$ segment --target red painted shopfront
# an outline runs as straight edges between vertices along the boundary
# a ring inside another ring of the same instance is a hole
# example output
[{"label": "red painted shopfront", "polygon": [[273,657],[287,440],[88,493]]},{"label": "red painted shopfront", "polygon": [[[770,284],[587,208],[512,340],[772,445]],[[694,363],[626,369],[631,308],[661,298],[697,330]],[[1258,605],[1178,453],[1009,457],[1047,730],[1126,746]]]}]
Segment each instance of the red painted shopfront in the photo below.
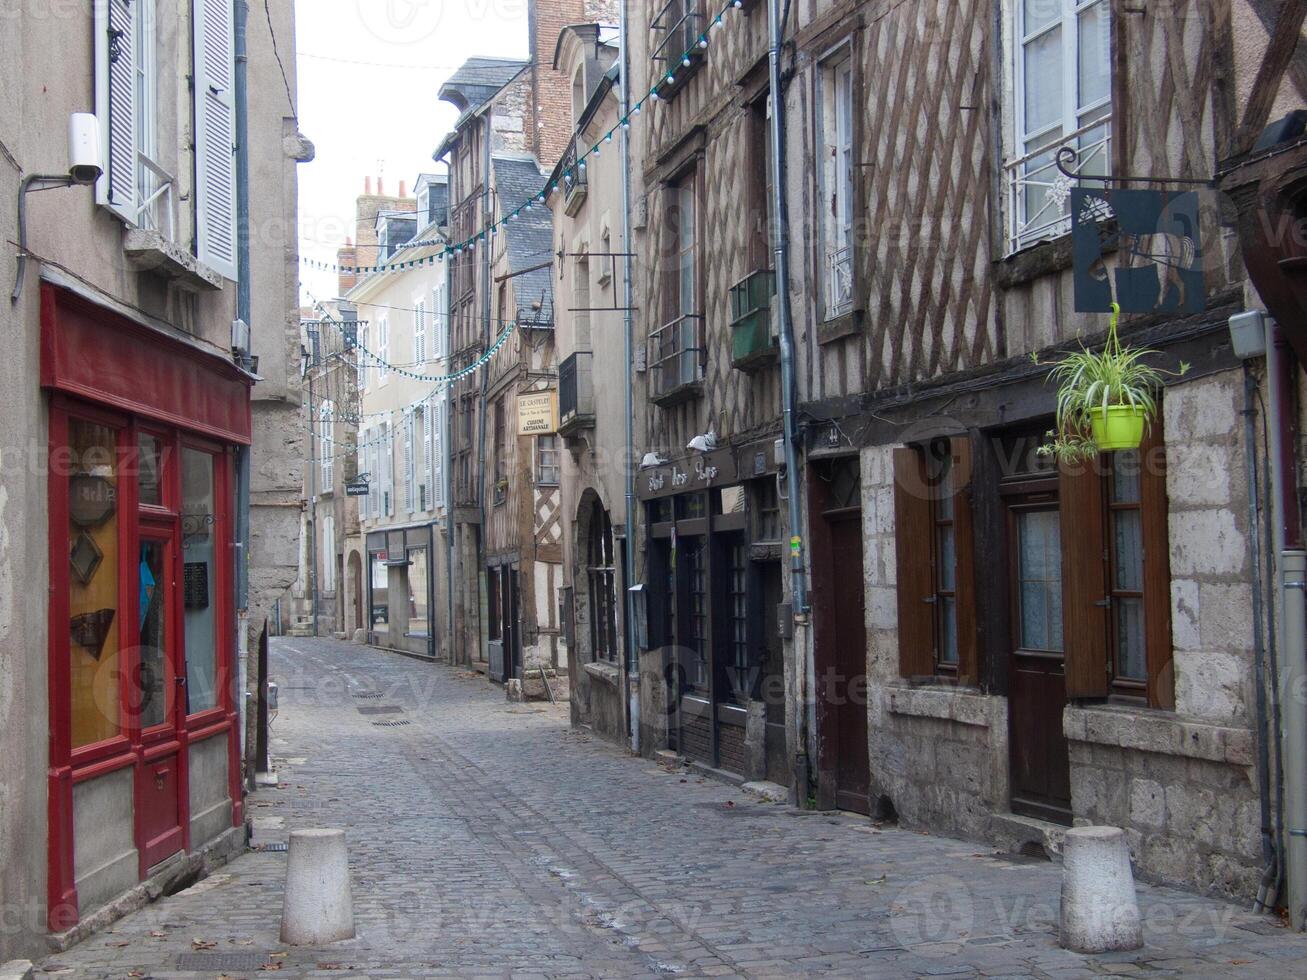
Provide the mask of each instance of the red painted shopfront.
[{"label": "red painted shopfront", "polygon": [[220,350],[164,328],[148,326],[46,282],[42,287],[41,383],[49,397],[49,927],[57,932],[149,875],[160,863],[201,846],[243,821],[234,677],[235,617],[233,602],[233,449],[251,440],[250,383]]}]

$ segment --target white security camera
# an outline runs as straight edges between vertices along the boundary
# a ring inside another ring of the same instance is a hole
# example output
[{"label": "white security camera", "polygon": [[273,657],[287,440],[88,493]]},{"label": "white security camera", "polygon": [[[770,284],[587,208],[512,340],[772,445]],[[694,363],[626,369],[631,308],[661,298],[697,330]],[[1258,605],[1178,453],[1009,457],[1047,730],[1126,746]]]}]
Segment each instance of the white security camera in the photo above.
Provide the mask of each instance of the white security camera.
[{"label": "white security camera", "polygon": [[74,183],[85,185],[94,184],[103,173],[99,124],[95,114],[78,112],[70,115],[68,148],[69,158],[69,177]]}]

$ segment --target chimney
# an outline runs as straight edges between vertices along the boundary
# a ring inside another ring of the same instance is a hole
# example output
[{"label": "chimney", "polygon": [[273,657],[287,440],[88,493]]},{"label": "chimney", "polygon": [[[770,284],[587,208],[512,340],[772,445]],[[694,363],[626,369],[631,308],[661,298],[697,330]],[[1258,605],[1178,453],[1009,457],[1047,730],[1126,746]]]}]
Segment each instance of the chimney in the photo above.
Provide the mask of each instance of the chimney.
[{"label": "chimney", "polygon": [[399,192],[398,196],[403,199],[406,195],[406,183],[402,179],[399,183]]},{"label": "chimney", "polygon": [[371,176],[365,176],[365,186],[364,191],[365,195],[371,195],[372,191],[371,182]]},{"label": "chimney", "polygon": [[377,182],[377,194],[380,196],[384,196],[384,190],[383,177],[378,175]]}]

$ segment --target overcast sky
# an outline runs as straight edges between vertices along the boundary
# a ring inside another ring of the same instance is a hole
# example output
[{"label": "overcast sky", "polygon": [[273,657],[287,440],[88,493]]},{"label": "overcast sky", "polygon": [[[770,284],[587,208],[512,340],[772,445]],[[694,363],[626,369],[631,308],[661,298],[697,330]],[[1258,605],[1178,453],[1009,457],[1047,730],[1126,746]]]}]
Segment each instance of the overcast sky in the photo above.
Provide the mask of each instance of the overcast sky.
[{"label": "overcast sky", "polygon": [[[458,116],[453,107],[436,99],[437,88],[470,55],[527,57],[527,0],[301,0],[296,4],[298,111],[301,132],[316,145],[316,160],[299,166],[300,255],[331,263],[346,234],[352,235],[354,198],[362,192],[364,176],[376,177],[384,171],[386,193],[396,193],[400,179],[411,189],[419,172],[436,170],[430,155]],[[335,275],[301,265],[302,283],[316,300],[336,295]]]}]

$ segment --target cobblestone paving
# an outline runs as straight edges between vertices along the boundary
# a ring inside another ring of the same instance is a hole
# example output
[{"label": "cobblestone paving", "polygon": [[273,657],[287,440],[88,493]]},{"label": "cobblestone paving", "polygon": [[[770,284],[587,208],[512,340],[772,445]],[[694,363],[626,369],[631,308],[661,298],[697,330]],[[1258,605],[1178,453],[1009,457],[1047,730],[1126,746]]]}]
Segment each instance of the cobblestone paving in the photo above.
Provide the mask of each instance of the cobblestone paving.
[{"label": "cobblestone paving", "polygon": [[736,789],[686,772],[668,772],[569,729],[561,706],[509,704],[479,676],[333,641],[274,640],[273,670],[283,692],[272,741],[281,783],[251,797],[256,847],[285,841],[289,827],[344,826],[349,843],[358,938],[324,948],[286,948],[278,940],[285,853],[253,850],[201,883],[142,910],[41,966],[46,975],[78,977],[487,977],[956,976],[1069,978],[1093,975],[1307,977],[1307,940],[1236,907],[1168,889],[1140,886],[1147,946],[1137,953],[1089,957],[1060,950],[1055,937],[1060,869],[1045,862],[1005,859],[976,844],[874,826],[859,817],[805,812],[749,799]]}]

